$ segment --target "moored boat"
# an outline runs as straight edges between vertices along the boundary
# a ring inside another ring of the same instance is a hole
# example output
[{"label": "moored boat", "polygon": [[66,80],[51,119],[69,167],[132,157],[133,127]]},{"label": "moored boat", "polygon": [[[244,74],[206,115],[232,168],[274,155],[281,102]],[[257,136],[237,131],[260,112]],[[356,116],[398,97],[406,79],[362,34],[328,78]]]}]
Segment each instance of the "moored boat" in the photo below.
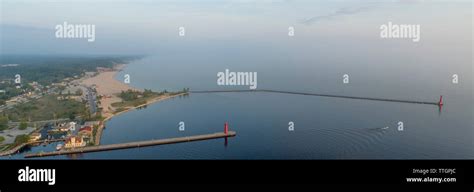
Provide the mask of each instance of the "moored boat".
[{"label": "moored boat", "polygon": [[58,144],[56,147],[56,151],[57,149],[58,151],[62,149],[63,147],[63,145],[62,144]]}]

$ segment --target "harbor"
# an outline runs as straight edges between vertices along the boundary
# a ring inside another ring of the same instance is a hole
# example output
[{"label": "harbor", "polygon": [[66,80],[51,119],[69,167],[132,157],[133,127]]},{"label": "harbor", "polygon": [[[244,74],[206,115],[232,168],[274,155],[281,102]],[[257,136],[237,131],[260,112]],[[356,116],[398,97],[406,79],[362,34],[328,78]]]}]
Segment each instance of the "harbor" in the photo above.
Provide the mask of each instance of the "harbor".
[{"label": "harbor", "polygon": [[32,145],[34,145],[46,143],[52,143],[56,142],[65,141],[65,139],[64,138],[60,138],[58,139],[47,139],[43,140],[35,141],[30,142],[21,144],[11,149],[6,151],[0,152],[0,156],[6,156],[11,155],[17,153],[22,149],[27,146]]},{"label": "harbor", "polygon": [[229,131],[225,130],[227,131],[217,133],[200,135],[172,138],[164,139],[141,141],[124,143],[94,146],[78,148],[67,150],[63,150],[51,152],[44,152],[29,154],[27,154],[23,157],[28,158],[40,157],[51,156],[64,155],[80,153],[84,153],[114,150],[132,148],[137,148],[151,146],[170,144],[198,141],[213,139],[232,137],[236,136],[236,131]]}]

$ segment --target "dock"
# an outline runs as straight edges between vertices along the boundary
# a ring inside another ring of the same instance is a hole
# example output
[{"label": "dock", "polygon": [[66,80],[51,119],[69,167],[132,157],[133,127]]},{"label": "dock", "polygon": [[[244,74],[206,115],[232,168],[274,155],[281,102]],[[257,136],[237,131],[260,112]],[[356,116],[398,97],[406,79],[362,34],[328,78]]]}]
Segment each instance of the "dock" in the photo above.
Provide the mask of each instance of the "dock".
[{"label": "dock", "polygon": [[41,157],[63,155],[82,153],[95,152],[113,150],[144,147],[159,145],[171,144],[187,142],[206,140],[231,137],[237,136],[235,131],[228,131],[227,133],[221,132],[210,134],[172,138],[164,139],[152,140],[132,142],[115,144],[103,145],[85,147],[51,152],[44,152],[29,154],[27,154],[23,157],[28,158]]},{"label": "dock", "polygon": [[35,141],[24,143],[14,147],[15,148],[10,149],[6,151],[0,152],[0,156],[6,156],[14,154],[18,152],[23,148],[26,146],[36,144],[45,143],[49,143],[63,141],[66,139],[44,139],[46,140],[41,140]]},{"label": "dock", "polygon": [[404,103],[421,104],[434,105],[439,106],[443,105],[442,101],[442,97],[440,97],[440,101],[436,102],[426,101],[420,101],[408,100],[396,99],[380,98],[366,97],[346,96],[342,95],[322,94],[305,92],[283,91],[278,90],[260,89],[250,90],[252,89],[248,89],[246,90],[211,90],[191,91],[188,92],[192,93],[221,93],[242,92],[257,92],[276,93],[287,94],[300,95],[315,96],[326,97],[339,98],[348,99],[369,100],[376,101],[393,102]]}]

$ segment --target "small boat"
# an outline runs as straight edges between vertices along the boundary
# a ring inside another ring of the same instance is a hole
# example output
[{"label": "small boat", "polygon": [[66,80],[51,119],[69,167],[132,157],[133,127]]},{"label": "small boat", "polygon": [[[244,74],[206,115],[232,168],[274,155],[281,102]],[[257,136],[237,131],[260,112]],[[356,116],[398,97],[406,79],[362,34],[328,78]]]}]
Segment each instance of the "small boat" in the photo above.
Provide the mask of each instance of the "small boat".
[{"label": "small boat", "polygon": [[70,130],[69,128],[65,127],[61,127],[57,129],[61,132],[66,132]]},{"label": "small boat", "polygon": [[51,129],[46,132],[50,133],[56,133],[60,132],[59,129],[55,128],[53,129]]},{"label": "small boat", "polygon": [[53,129],[46,131],[50,134],[59,134],[64,133],[69,131],[69,129],[67,128],[53,128]]},{"label": "small boat", "polygon": [[58,151],[62,149],[63,147],[63,145],[62,144],[58,144],[56,147],[57,152]]}]

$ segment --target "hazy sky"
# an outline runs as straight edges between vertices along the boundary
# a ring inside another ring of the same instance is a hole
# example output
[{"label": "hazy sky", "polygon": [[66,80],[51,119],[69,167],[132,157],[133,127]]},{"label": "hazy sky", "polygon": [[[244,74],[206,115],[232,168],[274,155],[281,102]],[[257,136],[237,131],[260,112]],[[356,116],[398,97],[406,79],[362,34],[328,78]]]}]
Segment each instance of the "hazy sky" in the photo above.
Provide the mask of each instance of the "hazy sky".
[{"label": "hazy sky", "polygon": [[[329,39],[335,42],[341,41],[350,42],[357,39],[371,41],[378,38],[378,26],[389,21],[408,23],[422,23],[425,31],[434,29],[434,33],[424,33],[422,38],[442,42],[446,39],[442,35],[449,37],[457,37],[451,43],[462,43],[469,47],[472,40],[472,16],[471,1],[436,1],[408,0],[392,1],[344,0],[334,1],[258,0],[165,0],[161,1],[141,0],[137,1],[119,0],[52,0],[48,1],[34,0],[1,0],[1,53],[65,53],[80,54],[84,53],[95,54],[151,54],[169,49],[179,49],[183,46],[190,47],[205,43],[211,46],[227,46],[232,42],[266,42],[275,43],[285,38],[289,25],[296,28],[297,41],[302,43],[319,39]],[[96,41],[91,43],[83,39],[56,39],[54,27],[65,22],[76,24],[96,24]],[[186,28],[186,38],[178,38],[178,29],[181,25]]]}]

